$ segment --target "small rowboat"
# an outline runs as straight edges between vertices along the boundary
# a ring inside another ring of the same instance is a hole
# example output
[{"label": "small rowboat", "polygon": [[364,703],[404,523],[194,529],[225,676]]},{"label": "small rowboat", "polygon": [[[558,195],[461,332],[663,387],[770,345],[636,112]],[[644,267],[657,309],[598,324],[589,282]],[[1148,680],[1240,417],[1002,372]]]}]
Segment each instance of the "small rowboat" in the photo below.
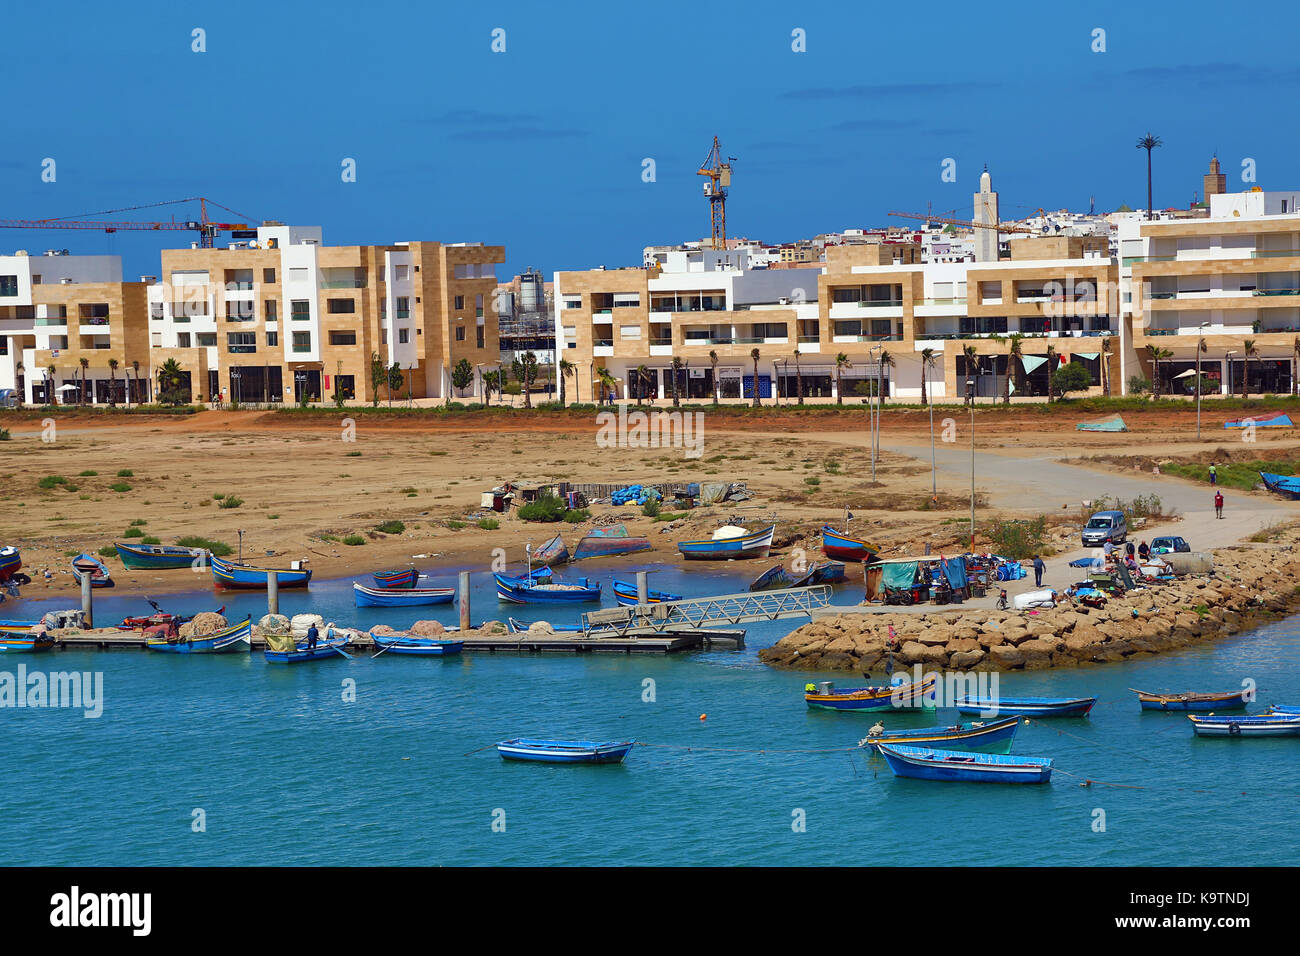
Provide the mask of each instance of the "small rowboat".
[{"label": "small rowboat", "polygon": [[911,746],[882,744],[878,747],[895,776],[949,782],[1003,783],[1036,784],[1049,782],[1053,761],[1049,758],[1042,758],[995,754],[978,754]]},{"label": "small rowboat", "polygon": [[543,583],[537,580],[513,578],[498,573],[494,575],[499,600],[512,603],[527,604],[564,604],[600,601],[601,587],[598,582],[594,584],[584,577],[572,584],[559,582]]},{"label": "small rowboat", "polygon": [[215,586],[220,589],[243,589],[266,590],[268,577],[272,573],[277,574],[277,585],[279,589],[307,587],[312,574],[311,570],[296,568],[261,568],[235,562],[227,562],[215,555],[211,555],[211,568]]},{"label": "small rowboat", "polygon": [[0,547],[0,583],[6,582],[23,567],[20,553],[17,549],[11,546]]},{"label": "small rowboat", "polygon": [[177,638],[173,640],[162,638],[149,638],[146,642],[146,648],[153,651],[183,654],[208,654],[236,652],[249,650],[251,645],[251,618],[213,633],[191,638]]},{"label": "small rowboat", "polygon": [[83,576],[89,574],[92,588],[104,588],[113,587],[114,583],[107,568],[100,560],[89,554],[83,552],[72,559],[72,573],[79,584]]},{"label": "small rowboat", "polygon": [[1130,688],[1137,694],[1142,710],[1183,711],[1212,711],[1245,708],[1249,702],[1246,698],[1246,692],[1241,690],[1223,693],[1198,693],[1162,694],[1145,692]]},{"label": "small rowboat", "polygon": [[42,621],[0,620],[0,632],[15,633],[27,633],[39,627]]},{"label": "small rowboat", "polygon": [[14,653],[33,652],[50,649],[55,645],[53,637],[45,633],[17,632],[0,630],[0,652]]},{"label": "small rowboat", "polygon": [[822,550],[827,557],[838,561],[867,562],[874,560],[879,551],[878,547],[870,542],[841,533],[827,525],[822,527]]},{"label": "small rowboat", "polygon": [[802,577],[794,581],[791,586],[796,587],[810,586],[819,584],[840,582],[845,580],[845,564],[837,561],[827,561],[816,564]]},{"label": "small rowboat", "polygon": [[497,749],[503,759],[555,763],[595,763],[599,764],[622,763],[636,742],[602,742],[563,740],[547,740],[527,738],[515,738],[498,743]]},{"label": "small rowboat", "polygon": [[752,592],[789,587],[793,585],[794,577],[781,565],[776,565],[764,572],[750,584],[748,590]]},{"label": "small rowboat", "polygon": [[206,549],[158,545],[131,545],[115,541],[114,546],[125,568],[132,570],[142,570],[196,568],[202,567],[208,556]]},{"label": "small rowboat", "polygon": [[559,534],[532,552],[533,559],[546,564],[562,564],[569,561],[569,553],[561,535]]},{"label": "small rowboat", "polygon": [[881,711],[891,709],[913,710],[932,709],[936,706],[934,692],[938,678],[931,677],[918,683],[914,682],[890,686],[865,687],[836,690],[831,682],[824,682],[819,686],[810,684],[805,686],[805,700],[810,708],[843,711]]},{"label": "small rowboat", "polygon": [[372,588],[354,582],[354,602],[357,607],[375,606],[380,607],[392,607],[426,605],[449,603],[454,599],[456,590],[452,588]]},{"label": "small rowboat", "polygon": [[388,570],[373,572],[372,577],[376,589],[406,589],[415,588],[419,577],[418,570],[412,568],[403,570]]},{"label": "small rowboat", "polygon": [[958,746],[972,750],[1008,754],[1021,721],[1020,717],[1008,717],[987,723],[976,722],[962,723],[947,727],[937,727],[909,730],[883,730],[878,733],[871,732],[859,742],[859,746],[876,749],[881,745],[937,745],[949,747]]},{"label": "small rowboat", "polygon": [[1205,737],[1253,737],[1300,736],[1300,715],[1271,714],[1252,716],[1234,716],[1226,717],[1189,715],[1188,718],[1193,724],[1195,735]]},{"label": "small rowboat", "polygon": [[594,557],[608,557],[650,550],[651,544],[648,538],[629,535],[625,527],[620,525],[609,528],[594,528],[580,540],[574,550],[572,560],[578,561]]},{"label": "small rowboat", "polygon": [[1277,474],[1260,472],[1260,477],[1267,490],[1293,500],[1300,500],[1300,476],[1285,476]]},{"label": "small rowboat", "polygon": [[[635,584],[615,579],[612,587],[618,606],[635,606],[638,602],[637,588]],[[647,589],[647,600],[650,604],[682,601],[683,596],[653,589]]]},{"label": "small rowboat", "polygon": [[962,697],[954,703],[960,714],[975,714],[988,716],[1009,715],[1032,717],[1086,717],[1096,702],[1097,698],[1049,698],[1043,697],[995,698],[982,698]]},{"label": "small rowboat", "polygon": [[[679,542],[677,546],[684,558],[690,560],[723,560],[757,558],[766,558],[769,553],[776,526],[774,524],[760,531],[746,534],[736,534],[704,540]],[[720,533],[728,529],[720,529]]]},{"label": "small rowboat", "polygon": [[1300,706],[1286,705],[1271,705],[1269,712],[1272,715],[1300,716]]},{"label": "small rowboat", "polygon": [[370,635],[376,646],[386,653],[421,656],[445,656],[460,653],[463,649],[463,641],[436,639],[405,634],[389,635],[379,635],[372,632]]},{"label": "small rowboat", "polygon": [[269,646],[263,651],[267,663],[284,663],[291,664],[317,660],[334,656],[347,656],[343,650],[347,643],[347,638],[342,636],[319,640],[315,648],[309,648],[305,642],[298,643],[293,651],[276,651]]},{"label": "small rowboat", "polygon": [[[556,624],[545,622],[555,633],[581,633],[584,629],[581,624]],[[507,619],[509,633],[520,634],[529,633],[530,623],[517,620],[511,617]]]}]

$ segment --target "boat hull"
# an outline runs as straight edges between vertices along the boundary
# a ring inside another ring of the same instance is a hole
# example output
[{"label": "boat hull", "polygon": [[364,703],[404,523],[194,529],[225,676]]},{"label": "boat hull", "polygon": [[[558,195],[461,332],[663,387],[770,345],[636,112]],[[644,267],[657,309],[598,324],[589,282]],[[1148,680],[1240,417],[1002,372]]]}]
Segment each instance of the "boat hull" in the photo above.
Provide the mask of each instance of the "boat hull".
[{"label": "boat hull", "polygon": [[805,692],[805,700],[809,708],[851,712],[878,712],[890,710],[910,710],[933,709],[935,705],[933,694],[937,683],[936,679],[931,678],[918,683],[909,683],[892,687],[871,687],[847,689],[824,694],[812,692]]},{"label": "boat hull", "polygon": [[586,584],[587,579],[581,579],[581,584],[575,587],[555,589],[516,578],[509,578],[497,573],[495,576],[499,600],[511,603],[549,605],[600,602],[601,590],[599,585],[592,587]]},{"label": "boat hull", "polygon": [[54,645],[54,640],[43,635],[26,634],[10,632],[0,632],[0,653],[29,653],[51,649]]},{"label": "boat hull", "polygon": [[544,564],[556,565],[568,562],[570,558],[569,552],[561,536],[557,534],[554,538],[544,544],[533,552],[533,559]]},{"label": "boat hull", "polygon": [[115,586],[107,567],[100,561],[87,553],[82,553],[72,560],[72,573],[79,585],[84,575],[90,574],[92,588],[110,588]]},{"label": "boat hull", "polygon": [[356,607],[392,607],[432,605],[449,603],[455,598],[455,588],[431,588],[425,589],[411,588],[387,589],[372,588],[354,583],[354,602]]},{"label": "boat hull", "polygon": [[1140,707],[1144,710],[1183,712],[1207,712],[1220,710],[1245,708],[1248,702],[1240,691],[1223,694],[1194,694],[1166,695],[1138,692]]},{"label": "boat hull", "polygon": [[839,561],[858,562],[873,561],[880,549],[872,543],[840,533],[825,525],[822,530],[822,551],[828,558]]},{"label": "boat hull", "polygon": [[985,724],[971,723],[948,727],[936,727],[912,730],[888,731],[862,739],[861,745],[876,750],[881,745],[928,746],[938,746],[951,749],[955,747],[983,752],[1005,754],[1009,752],[1021,722],[1020,717],[1009,717]]},{"label": "boat hull", "polygon": [[6,582],[23,567],[19,550],[10,546],[0,549],[0,583]]},{"label": "boat hull", "polygon": [[731,538],[679,542],[677,546],[679,551],[686,560],[724,560],[762,558],[768,557],[775,530],[775,524],[757,533]]},{"label": "boat hull", "polygon": [[211,559],[211,569],[215,587],[219,589],[258,590],[266,590],[269,575],[273,570],[277,575],[277,586],[279,590],[308,587],[311,576],[311,570],[295,569],[278,569],[260,568],[224,561],[214,555]]},{"label": "boat hull", "polygon": [[[580,633],[585,630],[581,624],[555,624],[547,622],[554,633]],[[509,633],[520,634],[528,634],[530,626],[529,622],[519,621],[511,617],[507,619]]]},{"label": "boat hull", "polygon": [[200,549],[195,549],[170,546],[133,546],[115,541],[114,546],[124,567],[130,570],[157,570],[191,568],[198,566],[197,562],[206,560],[207,551]]},{"label": "boat hull", "polygon": [[189,654],[206,654],[229,653],[248,651],[251,646],[251,618],[245,621],[212,634],[190,639],[182,639],[172,642],[160,639],[148,639],[145,645],[148,650],[166,653]]},{"label": "boat hull", "polygon": [[961,698],[955,702],[956,709],[963,715],[1042,717],[1086,717],[1096,702],[1096,698],[1063,699],[1031,698],[1006,698],[998,700],[975,698]]},{"label": "boat hull", "polygon": [[496,747],[501,757],[508,760],[568,764],[612,764],[621,763],[634,746],[635,742],[620,742],[600,743],[580,741],[555,741],[520,739],[500,742]]},{"label": "boat hull", "polygon": [[[613,592],[619,606],[636,606],[638,602],[636,585],[616,580],[613,583]],[[683,597],[679,595],[652,589],[647,590],[647,602],[651,604],[681,601]]]},{"label": "boat hull", "polygon": [[406,589],[415,588],[419,577],[419,572],[414,568],[402,570],[382,571],[371,573],[375,589]]},{"label": "boat hull", "polygon": [[447,656],[462,653],[464,645],[463,641],[416,637],[408,635],[376,635],[372,633],[371,638],[384,653],[414,656]]},{"label": "boat hull", "polygon": [[1261,479],[1267,490],[1285,497],[1291,500],[1300,500],[1300,476],[1289,476],[1260,472]]},{"label": "boat hull", "polygon": [[981,754],[897,745],[882,745],[878,749],[896,776],[935,781],[952,782],[1024,784],[1042,784],[1050,781],[1052,763],[1050,759],[991,754]]},{"label": "boat hull", "polygon": [[305,643],[298,645],[295,651],[276,651],[268,647],[264,649],[265,660],[269,663],[295,664],[324,659],[335,656],[342,656],[341,652],[347,641],[343,637],[327,641],[319,642],[315,649],[308,649]]},{"label": "boat hull", "polygon": [[1300,736],[1300,715],[1286,715],[1264,716],[1210,717],[1192,716],[1188,718],[1193,724],[1195,735],[1201,737],[1263,737]]},{"label": "boat hull", "polygon": [[573,562],[596,557],[609,557],[651,550],[651,544],[648,538],[629,536],[611,536],[589,535],[582,538],[575,548],[572,558]]}]

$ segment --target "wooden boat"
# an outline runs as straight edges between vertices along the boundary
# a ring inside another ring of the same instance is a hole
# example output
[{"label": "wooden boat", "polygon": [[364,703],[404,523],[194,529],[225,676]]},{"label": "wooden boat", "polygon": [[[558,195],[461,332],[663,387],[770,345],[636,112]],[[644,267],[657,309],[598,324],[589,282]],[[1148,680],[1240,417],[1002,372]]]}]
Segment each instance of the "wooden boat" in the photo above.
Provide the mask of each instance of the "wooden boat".
[{"label": "wooden boat", "polygon": [[515,738],[498,743],[497,749],[503,759],[555,763],[622,763],[636,742],[602,742],[567,740],[550,740],[527,738]]},{"label": "wooden boat", "polygon": [[594,557],[608,557],[650,550],[651,544],[648,538],[629,535],[625,527],[619,525],[608,528],[594,528],[581,538],[574,550],[572,558],[574,562]]},{"label": "wooden boat", "polygon": [[[684,558],[690,560],[723,560],[757,558],[766,558],[769,553],[776,526],[774,524],[758,532],[718,537],[706,540],[679,542],[677,546]],[[723,528],[715,535],[727,530]]]},{"label": "wooden boat", "polygon": [[954,702],[956,708],[961,714],[998,715],[1012,715],[1030,717],[1086,717],[1096,702],[1096,698],[1062,698],[1028,697],[981,698],[963,697]]},{"label": "wooden boat", "polygon": [[455,598],[456,588],[372,588],[354,582],[354,602],[357,607],[375,606],[380,607],[392,607],[430,605],[449,603]]},{"label": "wooden boat", "polygon": [[556,565],[568,562],[570,557],[569,552],[561,535],[558,534],[547,542],[532,552],[533,559],[544,563]]},{"label": "wooden boat", "polygon": [[236,652],[249,650],[251,646],[251,618],[213,633],[191,638],[148,638],[145,645],[148,650],[168,653],[191,654],[208,654]]},{"label": "wooden boat", "polygon": [[815,564],[804,576],[795,580],[791,586],[800,587],[828,583],[836,583],[845,580],[845,564],[837,561],[828,561]]},{"label": "wooden boat", "polygon": [[882,728],[877,732],[875,727],[859,742],[859,746],[875,749],[881,744],[892,745],[898,744],[910,746],[925,745],[959,746],[967,749],[998,753],[1009,753],[1013,740],[1021,722],[1020,717],[1008,717],[986,723],[980,722],[961,723],[946,727],[942,726],[909,730],[886,730]]},{"label": "wooden boat", "polygon": [[[638,602],[637,588],[635,584],[615,579],[612,588],[617,603],[621,606],[635,606]],[[653,589],[647,589],[647,602],[651,604],[681,601],[683,596]]]},{"label": "wooden boat", "polygon": [[805,686],[805,701],[811,708],[841,711],[869,711],[933,709],[935,705],[933,694],[938,678],[930,677],[918,683],[914,682],[890,686],[861,687],[836,690],[831,682],[824,682],[820,685],[809,684]]},{"label": "wooden boat", "polygon": [[1192,722],[1196,736],[1208,737],[1253,737],[1300,736],[1300,715],[1279,714],[1229,717],[1188,715],[1188,719]]},{"label": "wooden boat", "polygon": [[1259,472],[1260,477],[1267,490],[1293,500],[1300,500],[1300,476],[1285,476],[1271,473]]},{"label": "wooden boat", "polygon": [[114,583],[107,568],[98,558],[83,552],[72,559],[72,573],[79,584],[83,575],[89,575],[92,588],[104,588],[113,587]]},{"label": "wooden boat", "polygon": [[0,632],[13,633],[26,633],[36,629],[41,625],[42,621],[0,620]]},{"label": "wooden boat", "polygon": [[601,595],[601,585],[597,582],[593,584],[587,577],[577,579],[577,583],[549,582],[515,578],[496,573],[495,578],[499,600],[519,604],[564,604],[590,602],[599,602]]},{"label": "wooden boat", "polygon": [[[584,629],[581,624],[554,624],[550,622],[545,622],[555,633],[581,633]],[[507,619],[509,633],[522,634],[529,632],[530,623],[520,621],[511,617]]]},{"label": "wooden boat", "polygon": [[1202,693],[1162,694],[1145,692],[1131,688],[1138,696],[1142,710],[1186,711],[1212,711],[1243,708],[1247,706],[1246,692],[1241,690],[1224,693]]},{"label": "wooden boat", "polygon": [[787,571],[783,565],[775,565],[764,572],[750,584],[748,590],[752,592],[772,589],[785,588],[792,586],[794,579],[792,575]]},{"label": "wooden boat", "polygon": [[423,637],[406,634],[388,635],[379,635],[371,632],[370,637],[383,652],[404,655],[427,656],[444,656],[461,653],[464,645],[464,641]]},{"label": "wooden boat", "polygon": [[865,562],[873,561],[880,550],[877,546],[863,539],[851,537],[826,525],[822,529],[822,550],[827,557],[838,561]]},{"label": "wooden boat", "polygon": [[22,567],[22,560],[19,550],[11,545],[0,548],[0,584],[11,579]]},{"label": "wooden boat", "polygon": [[125,568],[132,570],[176,569],[183,568],[201,567],[200,562],[206,562],[208,554],[206,549],[159,545],[133,545],[115,541],[114,546]]},{"label": "wooden boat", "polygon": [[0,628],[0,653],[21,653],[47,650],[53,647],[55,642],[53,637],[43,632],[27,632],[7,631]]},{"label": "wooden boat", "polygon": [[264,655],[267,663],[285,663],[289,664],[306,662],[334,656],[347,656],[343,650],[347,643],[347,637],[339,636],[318,640],[315,649],[309,649],[305,641],[297,644],[294,651],[275,651],[269,646],[264,649]]},{"label": "wooden boat", "polygon": [[279,589],[307,587],[312,574],[312,570],[293,568],[263,568],[235,562],[227,562],[215,555],[211,555],[211,568],[215,586],[220,589],[243,589],[266,590],[269,573],[276,572]]},{"label": "wooden boat", "polygon": [[1270,714],[1290,716],[1300,716],[1300,706],[1284,705],[1271,705],[1269,709]]},{"label": "wooden boat", "polygon": [[375,589],[411,589],[416,587],[419,577],[419,572],[413,568],[401,570],[384,570],[371,573]]},{"label": "wooden boat", "polygon": [[948,782],[1005,783],[1036,784],[1049,782],[1053,761],[1049,758],[1026,757],[1017,755],[979,754],[911,746],[881,744],[878,749],[896,776]]}]

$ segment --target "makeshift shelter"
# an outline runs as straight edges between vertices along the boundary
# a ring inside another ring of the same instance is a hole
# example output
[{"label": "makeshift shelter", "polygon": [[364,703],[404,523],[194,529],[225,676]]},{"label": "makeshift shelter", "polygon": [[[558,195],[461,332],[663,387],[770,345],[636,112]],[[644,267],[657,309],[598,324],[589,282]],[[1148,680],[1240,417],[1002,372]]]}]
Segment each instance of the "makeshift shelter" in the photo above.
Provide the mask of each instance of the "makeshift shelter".
[{"label": "makeshift shelter", "polygon": [[1126,424],[1120,415],[1117,414],[1094,420],[1080,423],[1076,426],[1077,430],[1101,432],[1128,432]]},{"label": "makeshift shelter", "polygon": [[1292,421],[1287,414],[1281,414],[1268,419],[1260,418],[1246,418],[1224,422],[1224,428],[1269,427],[1295,427]]}]

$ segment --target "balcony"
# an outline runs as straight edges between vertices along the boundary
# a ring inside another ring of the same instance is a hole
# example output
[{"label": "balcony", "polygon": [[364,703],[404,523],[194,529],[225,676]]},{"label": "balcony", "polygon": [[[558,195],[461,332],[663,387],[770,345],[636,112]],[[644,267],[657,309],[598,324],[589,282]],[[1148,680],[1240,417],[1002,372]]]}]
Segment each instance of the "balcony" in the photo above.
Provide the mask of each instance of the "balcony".
[{"label": "balcony", "polygon": [[[256,352],[256,345],[230,345],[226,348],[229,354],[250,354]],[[294,351],[308,351],[308,349],[301,349],[295,348]]]},{"label": "balcony", "polygon": [[593,339],[593,348],[612,348],[614,343],[612,339]]},{"label": "balcony", "polygon": [[832,338],[833,343],[869,343],[889,341],[903,341],[903,336],[895,334],[869,335],[860,335],[834,335]]},{"label": "balcony", "polygon": [[67,327],[67,317],[51,317],[49,318],[37,318],[33,321],[36,327]]},{"label": "balcony", "polygon": [[339,279],[323,280],[320,284],[321,289],[328,290],[364,289],[366,287],[365,280],[360,278],[354,278],[350,279]]},{"label": "balcony", "polygon": [[862,300],[857,303],[858,307],[865,308],[901,308],[903,304],[903,299],[889,299],[885,300]]}]

